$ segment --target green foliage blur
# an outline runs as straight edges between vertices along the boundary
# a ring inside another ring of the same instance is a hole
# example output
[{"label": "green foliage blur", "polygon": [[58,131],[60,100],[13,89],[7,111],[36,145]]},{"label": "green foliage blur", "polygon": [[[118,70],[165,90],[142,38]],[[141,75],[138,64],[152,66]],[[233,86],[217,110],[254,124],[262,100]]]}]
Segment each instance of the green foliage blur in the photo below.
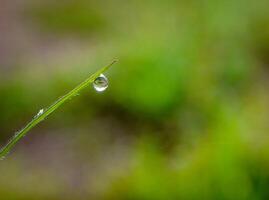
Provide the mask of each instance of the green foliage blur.
[{"label": "green foliage blur", "polygon": [[269,95],[268,91],[269,43],[269,0],[235,0],[126,0],[64,0],[60,1],[46,0],[30,0],[16,1],[2,0],[0,9],[0,143],[4,144],[13,133],[25,125],[39,110],[49,105],[59,97],[67,92],[94,72],[116,58],[120,61],[105,74],[109,80],[109,88],[103,93],[97,93],[91,86],[54,113],[37,127],[19,143],[6,159],[0,162],[0,199],[26,200],[39,199],[152,200],[242,200],[256,200],[269,199]]}]

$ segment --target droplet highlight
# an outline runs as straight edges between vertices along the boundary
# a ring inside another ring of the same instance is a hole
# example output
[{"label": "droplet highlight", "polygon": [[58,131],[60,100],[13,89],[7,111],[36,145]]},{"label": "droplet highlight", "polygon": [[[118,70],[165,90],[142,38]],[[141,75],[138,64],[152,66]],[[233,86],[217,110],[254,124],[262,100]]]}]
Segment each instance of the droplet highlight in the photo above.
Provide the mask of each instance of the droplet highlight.
[{"label": "droplet highlight", "polygon": [[42,115],[44,111],[44,109],[40,109],[37,115],[38,116]]},{"label": "droplet highlight", "polygon": [[103,74],[99,74],[101,75],[95,79],[93,83],[93,85],[94,89],[98,92],[102,92],[106,90],[108,87],[108,80]]}]

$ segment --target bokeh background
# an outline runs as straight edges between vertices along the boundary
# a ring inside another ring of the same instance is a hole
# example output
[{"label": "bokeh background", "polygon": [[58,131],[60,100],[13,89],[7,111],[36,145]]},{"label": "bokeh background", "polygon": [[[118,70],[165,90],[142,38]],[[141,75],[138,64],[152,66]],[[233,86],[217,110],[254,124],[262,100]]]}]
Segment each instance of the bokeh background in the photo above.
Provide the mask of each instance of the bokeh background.
[{"label": "bokeh background", "polygon": [[269,61],[269,0],[235,0],[115,0],[111,1],[99,0],[0,0],[0,143],[3,145],[13,133],[23,127],[40,109],[44,108],[78,84],[96,70],[117,58],[119,62],[110,69],[106,74],[109,79],[109,88],[103,93],[98,93],[90,86],[77,97],[63,106],[30,132],[0,164],[0,199],[43,199],[148,200],[239,199],[252,200],[269,199],[269,95],[268,91]]}]

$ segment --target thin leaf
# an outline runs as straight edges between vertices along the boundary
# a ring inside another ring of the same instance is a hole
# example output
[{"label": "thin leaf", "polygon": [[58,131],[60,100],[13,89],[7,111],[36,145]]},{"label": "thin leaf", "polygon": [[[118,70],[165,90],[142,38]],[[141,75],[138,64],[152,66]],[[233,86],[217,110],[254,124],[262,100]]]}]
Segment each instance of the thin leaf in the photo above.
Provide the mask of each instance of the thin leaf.
[{"label": "thin leaf", "polygon": [[3,159],[7,155],[17,142],[21,140],[30,130],[42,121],[48,116],[52,113],[64,103],[68,100],[75,96],[83,89],[93,82],[98,76],[110,68],[117,60],[114,60],[113,62],[106,66],[102,68],[88,78],[68,93],[60,98],[51,105],[46,109],[41,109],[37,115],[22,129],[16,133],[15,134],[3,148],[1,148],[0,153],[0,159]]}]

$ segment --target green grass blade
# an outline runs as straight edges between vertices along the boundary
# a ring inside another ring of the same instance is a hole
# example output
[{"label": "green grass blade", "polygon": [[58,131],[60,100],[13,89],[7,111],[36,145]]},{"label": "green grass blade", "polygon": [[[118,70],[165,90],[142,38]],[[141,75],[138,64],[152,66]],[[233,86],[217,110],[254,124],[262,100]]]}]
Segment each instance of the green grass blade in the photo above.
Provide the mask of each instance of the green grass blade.
[{"label": "green grass blade", "polygon": [[16,133],[15,134],[3,148],[1,148],[0,153],[0,159],[3,159],[10,151],[18,141],[22,139],[30,130],[42,121],[64,103],[68,100],[75,96],[83,89],[93,82],[98,76],[107,70],[116,62],[118,61],[114,60],[113,62],[106,66],[102,68],[96,72],[72,90],[65,95],[60,98],[51,105],[46,109],[44,110],[42,109],[25,127]]}]

